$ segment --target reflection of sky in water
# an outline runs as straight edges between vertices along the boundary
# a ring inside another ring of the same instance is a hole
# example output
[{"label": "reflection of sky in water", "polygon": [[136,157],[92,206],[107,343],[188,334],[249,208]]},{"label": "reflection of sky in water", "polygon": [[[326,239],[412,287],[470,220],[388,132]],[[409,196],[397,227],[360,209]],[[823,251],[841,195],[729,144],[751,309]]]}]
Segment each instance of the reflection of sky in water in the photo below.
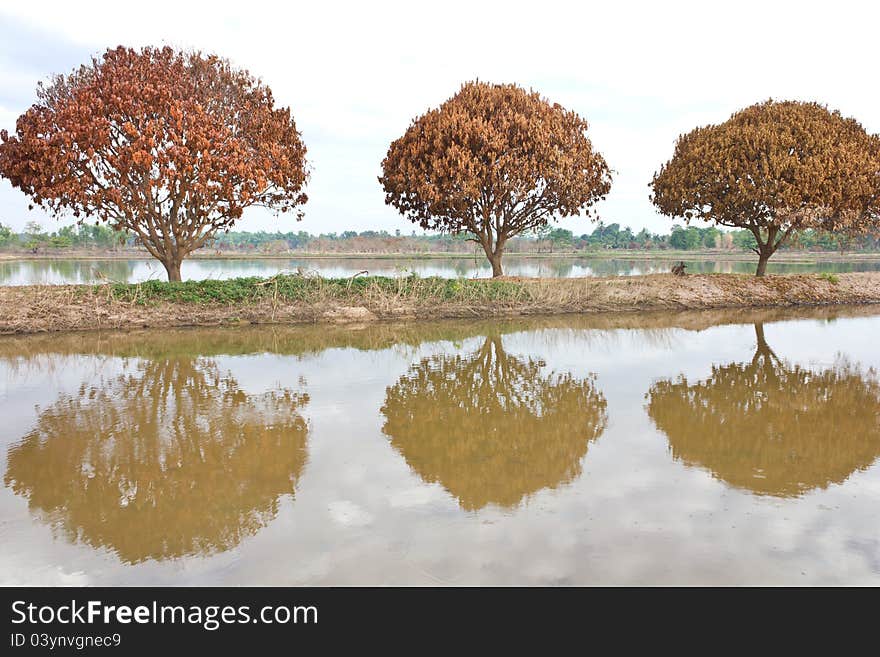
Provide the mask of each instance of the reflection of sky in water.
[{"label": "reflection of sky in water", "polygon": [[[645,412],[645,394],[655,381],[684,374],[691,381],[709,378],[712,365],[751,360],[756,347],[754,324],[716,326],[699,332],[675,328],[606,330],[566,328],[519,330],[510,322],[502,342],[511,356],[544,360],[543,371],[570,372],[579,379],[595,372],[597,388],[607,401],[608,425],[583,458],[581,474],[571,483],[535,492],[514,508],[487,507],[466,513],[440,483],[424,483],[382,432],[385,394],[415,362],[432,355],[475,352],[484,341],[484,331],[454,343],[442,341],[370,351],[338,347],[299,357],[268,353],[215,357],[220,370],[229,371],[248,395],[304,381],[311,402],[302,411],[310,425],[308,460],[293,499],[282,498],[276,519],[233,549],[210,557],[123,565],[114,554],[52,538],[51,528],[31,518],[26,500],[4,488],[0,494],[2,555],[0,581],[36,584],[398,584],[697,583],[880,584],[880,544],[876,531],[876,511],[880,502],[880,463],[852,474],[846,482],[790,499],[754,495],[721,482],[702,467],[689,467],[671,457],[666,436],[657,430]],[[0,466],[6,469],[6,448],[27,433],[41,409],[103,372],[108,376],[120,370],[122,361],[114,357],[42,355],[32,364],[0,359],[0,399],[7,410]],[[823,320],[807,319],[765,323],[766,340],[781,359],[817,370],[831,366],[841,354],[864,369],[880,366],[876,340],[880,316]]]},{"label": "reflection of sky in water", "polygon": [[[181,273],[184,280],[215,279],[252,276],[266,277],[281,272],[294,272],[300,269],[327,277],[347,277],[366,269],[372,275],[395,276],[407,275],[414,272],[421,276],[462,277],[489,277],[492,269],[484,258],[428,259],[421,260],[356,258],[352,259],[264,259],[184,260]],[[90,283],[102,280],[137,282],[153,279],[166,280],[164,268],[155,260],[23,260],[19,261],[0,261],[0,285]],[[669,271],[674,262],[617,258],[613,259],[583,258],[518,258],[509,255],[504,262],[505,274],[512,276],[537,277],[572,277],[650,274]],[[767,271],[774,273],[870,271],[880,270],[880,261],[825,262],[816,264],[775,262],[771,261]],[[755,263],[749,261],[711,260],[686,262],[690,273],[754,273]]]}]

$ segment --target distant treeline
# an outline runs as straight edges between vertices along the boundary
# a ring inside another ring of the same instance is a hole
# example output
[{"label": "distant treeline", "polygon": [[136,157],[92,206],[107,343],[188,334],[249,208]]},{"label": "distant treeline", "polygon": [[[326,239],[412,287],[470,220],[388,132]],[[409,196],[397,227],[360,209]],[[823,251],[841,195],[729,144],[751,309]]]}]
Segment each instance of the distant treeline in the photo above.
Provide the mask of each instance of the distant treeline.
[{"label": "distant treeline", "polygon": [[[314,235],[307,232],[232,231],[219,234],[202,253],[284,254],[289,252],[312,253],[457,253],[468,254],[479,248],[463,234],[444,234],[402,235],[400,230],[393,232],[368,230]],[[607,250],[673,250],[688,251],[711,250],[752,250],[757,242],[749,230],[722,231],[715,227],[673,226],[670,234],[656,234],[644,229],[636,233],[617,223],[606,224],[599,222],[591,232],[578,235],[564,228],[549,228],[532,235],[510,239],[507,253],[548,253]],[[103,225],[65,226],[48,233],[36,222],[28,222],[24,232],[17,233],[0,223],[0,249],[9,251],[56,252],[67,249],[113,250],[138,248],[137,238],[131,233],[115,231]],[[781,248],[785,250],[880,252],[880,235],[844,236],[808,229],[799,233]]]},{"label": "distant treeline", "polygon": [[103,225],[94,225],[64,226],[53,232],[46,232],[39,223],[31,221],[26,224],[24,232],[17,233],[0,223],[0,249],[9,250],[25,250],[35,253],[51,249],[83,248],[108,250],[128,246],[133,248],[137,245],[134,235],[115,231]]}]

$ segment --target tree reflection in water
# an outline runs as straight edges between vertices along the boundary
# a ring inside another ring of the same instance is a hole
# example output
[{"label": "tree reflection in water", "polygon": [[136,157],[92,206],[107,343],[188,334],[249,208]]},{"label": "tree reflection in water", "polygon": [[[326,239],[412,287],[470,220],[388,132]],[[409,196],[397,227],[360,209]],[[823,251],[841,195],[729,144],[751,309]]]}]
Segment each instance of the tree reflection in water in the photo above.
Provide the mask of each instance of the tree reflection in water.
[{"label": "tree reflection in water", "polygon": [[831,368],[818,371],[790,364],[778,358],[765,341],[762,323],[756,323],[757,349],[751,362],[713,366],[710,379],[691,384],[684,378],[656,382],[646,396],[648,413],[658,428],[666,434],[673,456],[688,465],[708,468],[715,477],[758,494],[794,498],[810,490],[845,481],[856,470],[867,468],[880,456],[880,387],[875,370],[864,371],[842,359]]},{"label": "tree reflection in water", "polygon": [[439,483],[457,498],[463,510],[476,510],[490,504],[513,508],[530,493],[568,483],[579,475],[588,444],[602,434],[606,424],[606,400],[594,387],[594,378],[577,379],[570,374],[543,373],[544,362],[506,355],[500,335],[491,335],[477,352],[469,355],[445,354],[425,358],[387,390],[385,403],[381,410],[386,419],[383,430],[410,466],[425,481]]},{"label": "tree reflection in water", "polygon": [[93,385],[83,385],[76,395],[64,395],[41,413],[33,430],[9,450],[5,484],[28,499],[30,509],[47,520],[68,539],[114,550],[122,560],[130,563],[225,551],[275,518],[281,495],[292,494],[305,462],[308,425],[298,412],[308,401],[308,394],[280,388],[258,395],[247,395],[230,375],[222,373],[213,359],[171,356],[138,362],[137,370]]}]

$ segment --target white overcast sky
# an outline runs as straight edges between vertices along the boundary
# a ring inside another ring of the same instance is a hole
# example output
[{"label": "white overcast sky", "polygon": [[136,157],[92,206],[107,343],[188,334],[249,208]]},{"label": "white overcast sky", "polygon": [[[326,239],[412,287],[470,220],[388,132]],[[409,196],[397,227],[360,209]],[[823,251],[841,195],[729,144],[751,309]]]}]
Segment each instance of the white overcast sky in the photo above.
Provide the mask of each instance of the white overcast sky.
[{"label": "white overcast sky", "polygon": [[[307,145],[313,170],[303,222],[251,209],[239,224],[240,229],[331,231],[401,228],[405,235],[414,227],[386,205],[377,178],[388,144],[405,130],[411,119],[454,94],[463,81],[516,82],[578,112],[590,122],[590,137],[615,171],[611,195],[598,208],[602,220],[667,233],[671,221],[656,214],[648,200],[648,183],[657,167],[670,157],[676,136],[698,125],[722,121],[739,108],[767,98],[817,100],[860,120],[870,132],[880,132],[880,81],[878,77],[880,8],[873,2],[782,2],[741,0],[726,2],[498,2],[329,2],[183,2],[8,2],[0,3],[0,127],[13,131],[16,117],[33,104],[36,82],[55,72],[66,72],[111,46],[167,45],[215,52],[258,75],[271,87],[279,104],[290,106]],[[27,199],[4,180],[0,182],[0,222],[21,229],[28,219],[38,219],[48,228],[55,222],[37,211],[27,212]],[[582,216],[561,222],[579,234],[593,229]]]}]

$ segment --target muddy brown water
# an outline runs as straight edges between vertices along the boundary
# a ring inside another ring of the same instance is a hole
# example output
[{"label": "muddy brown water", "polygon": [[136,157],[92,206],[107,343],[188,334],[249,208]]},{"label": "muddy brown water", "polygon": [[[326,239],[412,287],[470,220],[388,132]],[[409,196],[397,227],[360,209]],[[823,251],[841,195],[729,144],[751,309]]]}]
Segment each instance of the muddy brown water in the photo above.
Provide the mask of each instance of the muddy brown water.
[{"label": "muddy brown water", "polygon": [[880,309],[785,310],[542,318],[504,321],[377,324],[361,327],[264,327],[0,338],[0,404],[3,416],[0,505],[0,584],[274,585],[428,584],[880,584],[880,348]]}]

